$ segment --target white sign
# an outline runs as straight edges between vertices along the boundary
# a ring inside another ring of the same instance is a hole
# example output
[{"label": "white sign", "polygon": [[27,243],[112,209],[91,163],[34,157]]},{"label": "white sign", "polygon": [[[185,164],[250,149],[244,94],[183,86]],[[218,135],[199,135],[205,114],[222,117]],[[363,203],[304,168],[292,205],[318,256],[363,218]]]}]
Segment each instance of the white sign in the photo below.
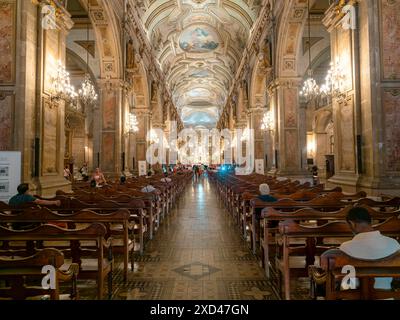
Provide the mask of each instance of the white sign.
[{"label": "white sign", "polygon": [[140,161],[138,162],[139,170],[139,176],[145,176],[147,175],[147,171],[146,169],[147,165],[146,161]]},{"label": "white sign", "polygon": [[8,203],[9,199],[17,193],[17,188],[21,181],[21,152],[0,152],[0,201]]},{"label": "white sign", "polygon": [[264,160],[262,159],[256,159],[255,162],[255,169],[257,174],[260,174],[264,175]]}]

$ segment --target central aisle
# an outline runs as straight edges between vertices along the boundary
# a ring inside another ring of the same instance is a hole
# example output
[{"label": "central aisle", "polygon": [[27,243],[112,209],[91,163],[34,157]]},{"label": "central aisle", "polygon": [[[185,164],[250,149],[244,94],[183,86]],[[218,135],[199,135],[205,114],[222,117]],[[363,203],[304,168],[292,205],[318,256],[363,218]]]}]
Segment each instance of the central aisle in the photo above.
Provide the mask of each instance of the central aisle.
[{"label": "central aisle", "polygon": [[135,272],[131,273],[126,284],[122,281],[118,281],[113,299],[142,299],[146,300],[159,299],[177,300],[186,299],[194,300],[201,299],[216,299],[220,300],[243,299],[275,299],[273,293],[258,262],[242,240],[237,229],[228,215],[220,206],[214,190],[210,185],[207,178],[201,178],[199,182],[195,182],[187,188],[186,194],[182,197],[178,207],[163,221],[153,240],[148,242],[144,255],[136,257]]}]

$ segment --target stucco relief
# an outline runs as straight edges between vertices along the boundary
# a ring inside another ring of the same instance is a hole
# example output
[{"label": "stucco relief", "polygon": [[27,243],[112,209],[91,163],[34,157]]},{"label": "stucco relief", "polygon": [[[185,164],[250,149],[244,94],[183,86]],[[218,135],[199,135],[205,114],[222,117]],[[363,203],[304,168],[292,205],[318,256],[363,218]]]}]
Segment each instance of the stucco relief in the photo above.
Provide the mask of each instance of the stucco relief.
[{"label": "stucco relief", "polygon": [[0,84],[10,84],[14,83],[15,55],[15,1],[9,1],[2,0],[0,3],[0,67]]},{"label": "stucco relief", "polygon": [[283,107],[285,115],[285,127],[288,128],[293,128],[297,127],[297,114],[298,98],[298,94],[297,89],[291,88],[285,88],[283,94]]},{"label": "stucco relief", "polygon": [[339,123],[340,129],[339,133],[340,147],[340,152],[339,152],[341,160],[340,165],[340,169],[344,171],[348,171],[355,172],[355,152],[354,133],[353,104],[354,103],[350,102],[340,105],[339,114]]},{"label": "stucco relief", "polygon": [[400,92],[392,91],[385,91],[383,95],[384,104],[383,109],[385,117],[385,131],[386,153],[386,169],[389,171],[393,171],[400,172]]},{"label": "stucco relief", "polygon": [[382,16],[381,24],[383,65],[383,75],[385,79],[400,79],[400,45],[399,47],[400,39],[400,0],[381,0]]},{"label": "stucco relief", "polygon": [[292,23],[289,25],[288,36],[287,38],[288,40],[285,53],[287,55],[295,55],[296,51],[297,44],[298,34],[300,28],[300,24],[298,23]]},{"label": "stucco relief", "polygon": [[285,133],[285,149],[286,153],[285,156],[285,160],[286,168],[296,168],[298,165],[298,137],[297,130],[286,130]]},{"label": "stucco relief", "polygon": [[3,100],[0,96],[0,151],[6,151],[11,149],[12,133],[12,116],[13,100],[13,96],[5,96]]}]

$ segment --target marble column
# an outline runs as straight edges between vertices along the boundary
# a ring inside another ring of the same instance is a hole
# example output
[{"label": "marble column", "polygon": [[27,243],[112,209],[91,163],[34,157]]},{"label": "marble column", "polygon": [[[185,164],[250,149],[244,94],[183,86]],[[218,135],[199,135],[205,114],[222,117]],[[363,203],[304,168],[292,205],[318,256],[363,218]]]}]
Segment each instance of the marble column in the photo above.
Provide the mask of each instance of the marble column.
[{"label": "marble column", "polygon": [[266,157],[266,151],[264,147],[265,143],[265,132],[261,128],[262,120],[265,112],[265,108],[250,108],[249,113],[250,126],[249,128],[254,130],[254,152],[255,150],[254,159],[257,160],[264,160],[264,172],[267,168]]},{"label": "marble column", "polygon": [[51,7],[56,15],[43,17],[42,6],[49,5],[47,1],[39,1],[35,3],[28,1],[17,1],[16,19],[18,27],[14,30],[16,37],[16,64],[15,111],[14,124],[15,134],[11,149],[22,151],[22,180],[31,184],[32,192],[46,196],[53,196],[57,190],[70,191],[70,183],[63,177],[65,142],[64,126],[65,110],[65,101],[55,97],[54,82],[59,61],[65,65],[66,37],[73,24],[70,15],[60,3],[52,3]]},{"label": "marble column", "polygon": [[97,160],[95,156],[95,162],[99,159],[99,165],[102,171],[108,176],[112,178],[115,178],[120,176],[122,169],[122,134],[124,125],[122,116],[123,110],[122,104],[123,100],[123,83],[121,79],[99,79],[100,95],[100,107],[98,111],[99,117],[97,121],[96,128],[100,134],[95,147],[95,154],[97,154]]},{"label": "marble column", "polygon": [[327,12],[324,21],[331,34],[332,44],[332,61],[339,60],[343,67],[346,78],[343,87],[343,96],[338,99],[334,99],[335,163],[336,174],[330,181],[343,186],[346,191],[364,190],[373,195],[378,195],[382,193],[397,194],[400,187],[400,111],[398,107],[400,103],[400,52],[398,44],[400,37],[400,0],[368,0],[359,2],[353,1],[345,1],[343,5],[351,4],[353,9],[349,12],[350,18],[355,14],[354,25],[345,27],[336,7],[332,6]]},{"label": "marble column", "polygon": [[300,78],[282,78],[277,80],[278,84],[275,91],[277,104],[276,108],[277,114],[277,129],[276,134],[278,161],[278,170],[276,174],[287,177],[304,177],[309,175],[307,168],[306,130],[305,113],[305,109],[300,106],[299,95]]},{"label": "marble column", "polygon": [[356,32],[356,36],[360,47],[359,58],[360,92],[359,96],[360,102],[360,123],[362,170],[358,186],[373,195],[386,194],[399,195],[400,185],[400,45],[400,0],[368,0],[357,3],[359,21]]},{"label": "marble column", "polygon": [[342,95],[333,98],[332,103],[334,128],[335,146],[335,176],[328,181],[341,186],[347,190],[356,190],[361,168],[358,159],[359,154],[357,150],[357,137],[360,133],[360,102],[358,93],[359,77],[358,53],[356,50],[358,43],[356,36],[356,30],[351,28],[344,28],[342,23],[341,16],[337,14],[337,9],[334,5],[327,11],[323,22],[331,36],[331,59],[334,63],[338,62],[343,68],[343,75],[344,79],[341,88]]}]

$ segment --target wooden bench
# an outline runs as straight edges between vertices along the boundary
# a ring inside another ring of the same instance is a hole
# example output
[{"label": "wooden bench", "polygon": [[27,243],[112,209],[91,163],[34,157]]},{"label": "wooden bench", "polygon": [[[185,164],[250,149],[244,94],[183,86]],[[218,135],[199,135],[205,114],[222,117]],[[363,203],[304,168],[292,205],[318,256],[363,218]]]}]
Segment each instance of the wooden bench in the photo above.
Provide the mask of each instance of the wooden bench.
[{"label": "wooden bench", "polygon": [[[321,255],[321,268],[315,268],[315,266],[310,266],[309,273],[313,295],[315,295],[316,280],[320,286],[325,286],[325,294],[324,298],[327,300],[337,300],[341,299],[352,300],[368,300],[389,299],[393,298],[400,299],[400,291],[391,290],[375,289],[374,286],[375,278],[380,277],[396,278],[400,277],[400,251],[392,255],[382,259],[374,260],[364,260],[351,257],[338,249],[332,249],[325,252]],[[341,283],[344,277],[347,273],[342,273],[343,266],[351,266],[355,268],[355,275],[359,282],[358,287],[354,289],[342,290]]]},{"label": "wooden bench", "polygon": [[[351,208],[354,206],[350,205],[338,211],[328,212],[323,212],[310,208],[303,208],[293,212],[281,212],[272,208],[263,211],[262,215],[263,221],[263,236],[261,242],[262,243],[263,263],[267,278],[270,278],[270,248],[275,245],[274,238],[279,229],[278,227],[278,223],[285,220],[302,221],[314,221],[317,225],[332,221],[345,221],[348,213]],[[377,211],[372,208],[365,206],[360,206],[367,209],[374,221],[384,221],[391,217],[395,217],[400,216],[400,211],[390,212],[389,213]]]},{"label": "wooden bench", "polygon": [[[305,250],[308,257],[320,254],[334,246],[340,245],[340,243],[328,243],[316,246],[316,238],[329,238],[342,241],[353,237],[353,233],[346,221],[339,221],[329,222],[320,226],[307,226],[293,220],[286,220],[279,223],[279,234],[277,234],[277,243],[279,247],[276,258],[276,268],[283,277],[283,282],[285,298],[290,301],[290,275],[293,274],[299,276],[307,276],[308,265],[314,264],[309,261],[305,265],[298,268],[291,268],[289,257]],[[373,226],[374,229],[379,231],[388,236],[397,237],[400,235],[400,220],[396,217],[392,217],[383,222]],[[298,240],[302,239],[302,244],[299,245]],[[279,283],[280,291],[283,286]]]},{"label": "wooden bench", "polygon": [[[49,248],[41,250],[32,256],[26,257],[16,257],[12,258],[0,256],[0,279],[6,281],[6,286],[0,289],[0,298],[10,298],[14,300],[24,300],[27,298],[45,295],[49,295],[51,300],[60,300],[60,282],[71,282],[71,290],[69,298],[74,300],[78,299],[78,295],[76,283],[79,270],[79,265],[72,263],[67,271],[63,271],[60,269],[64,264],[64,256],[61,251]],[[41,280],[46,275],[42,273],[43,266],[53,266],[55,269],[55,288],[46,289],[42,287],[35,286],[35,287],[27,285],[26,280]]]},{"label": "wooden bench", "polygon": [[[128,262],[130,257],[132,271],[134,266],[134,240],[130,233],[133,227],[130,223],[131,215],[127,209],[119,209],[113,208],[110,212],[95,211],[86,209],[72,212],[67,214],[64,210],[62,214],[57,213],[52,211],[47,208],[38,208],[34,209],[28,209],[18,214],[12,214],[14,215],[0,213],[0,223],[20,223],[22,222],[37,223],[61,222],[72,223],[74,228],[76,223],[93,223],[97,222],[102,223],[106,226],[107,230],[106,238],[112,236],[113,251],[120,246],[122,250],[124,265],[124,279],[127,280],[128,272]],[[118,245],[117,241],[120,237],[122,241],[122,245],[116,246]],[[116,229],[113,224],[120,226]]]},{"label": "wooden bench", "polygon": [[[107,228],[102,224],[98,223],[94,223],[83,229],[65,229],[52,225],[42,225],[34,229],[29,230],[17,231],[0,226],[0,241],[14,242],[15,241],[20,242],[35,241],[37,246],[43,249],[41,242],[47,241],[51,242],[51,248],[62,248],[63,254],[70,254],[72,258],[72,263],[76,263],[80,266],[79,273],[79,278],[90,279],[96,279],[98,287],[98,299],[103,299],[103,288],[106,277],[108,280],[108,297],[111,298],[112,292],[112,281],[113,259],[111,238],[106,240]],[[95,257],[97,261],[97,265],[94,269],[92,265],[85,264],[81,259],[86,256]],[[80,242],[82,241],[95,242],[95,248],[86,249],[81,247]],[[69,248],[65,250],[65,242],[70,242]],[[12,252],[12,246],[6,249]],[[27,250],[26,251],[29,255],[33,254]],[[18,250],[18,256],[22,252]],[[35,252],[39,248],[34,248]]]}]

